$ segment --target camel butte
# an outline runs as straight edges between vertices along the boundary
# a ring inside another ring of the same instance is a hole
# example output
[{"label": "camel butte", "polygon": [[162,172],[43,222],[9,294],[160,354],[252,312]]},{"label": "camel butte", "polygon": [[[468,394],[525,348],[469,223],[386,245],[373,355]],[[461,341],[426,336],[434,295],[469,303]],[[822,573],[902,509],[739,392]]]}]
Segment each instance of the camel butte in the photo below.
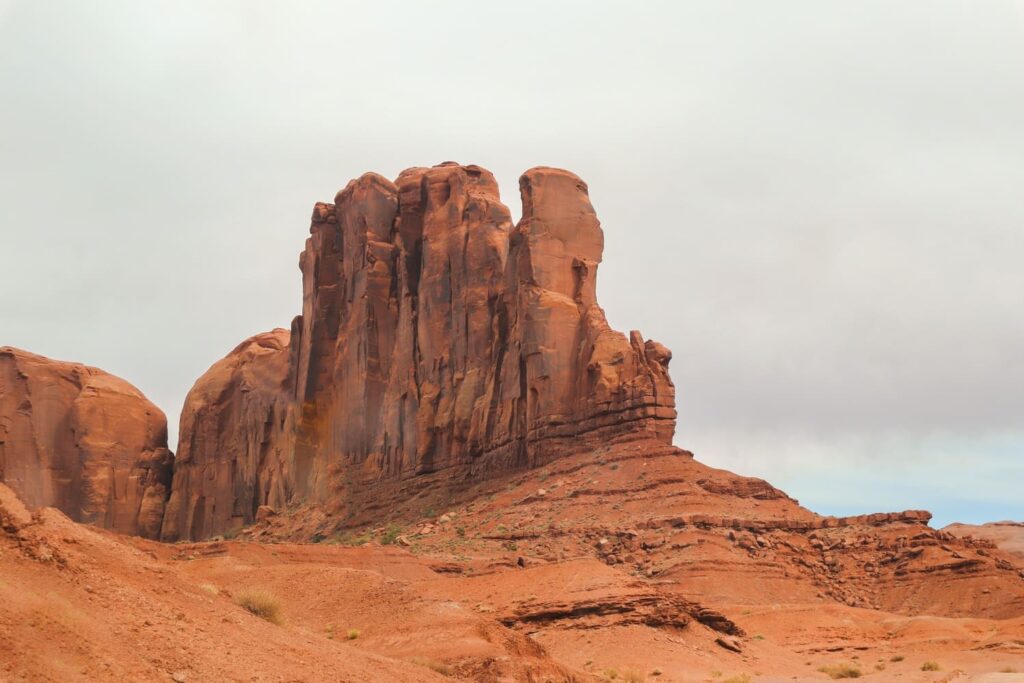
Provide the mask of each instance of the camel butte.
[{"label": "camel butte", "polygon": [[481,167],[447,164],[403,171],[394,182],[372,172],[352,181],[330,202],[317,202],[299,263],[303,285],[301,311],[289,326],[247,338],[196,381],[182,408],[177,453],[168,451],[166,419],[134,386],[92,367],[55,361],[4,346],[0,353],[0,680],[341,681],[786,681],[861,677],[879,681],[1024,681],[1024,569],[1017,524],[931,528],[929,512],[913,510],[840,518],[817,515],[765,481],[706,466],[673,443],[676,415],[669,349],[637,332],[612,331],[596,299],[596,275],[603,256],[603,233],[583,181],[565,170],[535,167],[521,177],[522,218],[514,224],[492,175]]}]

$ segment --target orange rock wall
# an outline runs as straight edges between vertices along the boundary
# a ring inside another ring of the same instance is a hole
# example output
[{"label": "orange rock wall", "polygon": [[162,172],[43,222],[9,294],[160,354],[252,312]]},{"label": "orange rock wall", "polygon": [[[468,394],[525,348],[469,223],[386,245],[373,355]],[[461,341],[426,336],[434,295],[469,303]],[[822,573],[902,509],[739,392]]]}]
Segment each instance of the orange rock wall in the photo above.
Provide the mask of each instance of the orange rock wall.
[{"label": "orange rock wall", "polygon": [[[603,250],[603,233],[582,180],[563,169],[534,168],[520,178],[523,218],[514,226],[492,175],[480,167],[451,164],[406,170],[393,182],[371,172],[349,183],[330,204],[317,203],[300,265],[303,275],[303,309],[288,338],[275,332],[276,346],[255,356],[237,350],[200,379],[185,404],[170,514],[164,526],[164,538],[204,537],[251,521],[259,504],[279,505],[286,501],[330,501],[347,510],[387,489],[390,495],[402,495],[395,483],[448,471],[450,480],[465,481],[540,464],[582,446],[585,441],[639,433],[670,442],[675,426],[674,389],[666,370],[672,354],[660,344],[611,330],[596,300],[596,276]],[[273,367],[273,382],[239,382],[254,363]],[[238,348],[259,345],[262,334]]]}]

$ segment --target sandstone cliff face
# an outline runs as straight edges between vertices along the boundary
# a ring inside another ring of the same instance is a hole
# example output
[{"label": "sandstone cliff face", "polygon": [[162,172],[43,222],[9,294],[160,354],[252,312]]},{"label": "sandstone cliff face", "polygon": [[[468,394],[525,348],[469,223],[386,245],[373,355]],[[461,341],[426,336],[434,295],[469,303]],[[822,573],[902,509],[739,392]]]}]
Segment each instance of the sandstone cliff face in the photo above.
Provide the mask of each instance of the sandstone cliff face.
[{"label": "sandstone cliff face", "polygon": [[[303,275],[303,309],[289,336],[275,332],[275,347],[253,355],[237,350],[200,380],[186,402],[166,538],[201,537],[250,522],[258,505],[292,501],[331,501],[348,512],[383,495],[402,496],[421,478],[467,481],[514,469],[536,466],[591,442],[629,434],[670,442],[675,426],[674,389],[667,373],[671,352],[634,331],[628,338],[610,328],[596,300],[596,275],[603,251],[603,234],[583,181],[567,171],[541,167],[526,172],[520,180],[523,218],[514,226],[492,175],[478,166],[445,165],[408,169],[394,183],[376,174],[362,175],[339,192],[333,204],[317,203],[300,265]],[[273,368],[272,381],[241,381],[248,374],[265,375],[256,362]],[[260,335],[238,348],[260,346]]]},{"label": "sandstone cliff face", "polygon": [[223,531],[252,520],[259,504],[282,505],[289,497],[291,427],[289,395],[284,391],[288,373],[288,330],[279,329],[247,339],[199,379],[188,394],[180,419],[179,451],[176,455],[175,478],[163,525],[164,538],[199,537],[212,527]]},{"label": "sandstone cliff face", "polygon": [[103,371],[79,364],[56,361],[9,347],[0,347],[0,480],[13,489],[29,507],[55,506],[76,521],[90,523],[124,533],[158,537],[171,480],[173,456],[167,447],[166,420],[163,413],[130,384]]}]

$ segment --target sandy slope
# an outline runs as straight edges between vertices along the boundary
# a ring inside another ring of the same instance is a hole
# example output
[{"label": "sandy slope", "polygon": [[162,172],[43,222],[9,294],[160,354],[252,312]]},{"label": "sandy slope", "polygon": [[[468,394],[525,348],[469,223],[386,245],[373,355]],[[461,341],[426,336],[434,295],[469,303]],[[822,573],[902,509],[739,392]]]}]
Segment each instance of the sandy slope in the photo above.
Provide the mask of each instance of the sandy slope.
[{"label": "sandy slope", "polygon": [[[1024,681],[1024,658],[1024,566],[986,541],[963,540],[928,527],[918,512],[838,520],[818,517],[766,483],[706,467],[679,450],[624,442],[485,485],[471,485],[447,499],[431,489],[396,512],[388,526],[344,529],[321,508],[289,509],[246,531],[242,540],[166,545],[76,525],[52,509],[29,518],[8,496],[0,501],[0,680],[373,681],[465,680],[500,681],[638,680],[667,681],[828,680],[820,668],[847,662],[876,681]],[[285,622],[278,626],[252,616],[233,602],[238,593],[253,587],[271,591],[281,602]],[[939,671],[921,671],[927,661],[937,662]]]}]

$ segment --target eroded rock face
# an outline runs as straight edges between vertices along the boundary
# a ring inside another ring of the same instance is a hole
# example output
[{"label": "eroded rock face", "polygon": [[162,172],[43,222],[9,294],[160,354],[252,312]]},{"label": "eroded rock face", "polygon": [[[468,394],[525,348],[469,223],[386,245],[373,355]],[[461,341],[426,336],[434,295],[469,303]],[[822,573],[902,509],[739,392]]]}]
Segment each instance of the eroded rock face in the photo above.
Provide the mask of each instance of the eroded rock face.
[{"label": "eroded rock face", "polygon": [[210,530],[225,531],[253,520],[260,504],[281,505],[288,499],[291,459],[290,394],[285,390],[288,374],[288,330],[279,329],[249,338],[215,364],[195,384],[186,398],[180,421],[180,435],[173,486],[163,525],[163,537],[173,539],[203,536]]},{"label": "eroded rock face", "polygon": [[[448,163],[433,167],[408,169],[393,182],[375,174],[362,175],[339,192],[333,204],[317,203],[300,265],[303,275],[303,312],[293,323],[287,352],[283,336],[272,358],[234,353],[202,377],[185,405],[172,505],[164,537],[203,537],[252,519],[259,504],[276,506],[285,501],[332,501],[351,515],[364,502],[405,495],[416,479],[471,481],[499,472],[535,466],[590,443],[630,434],[670,442],[675,426],[674,389],[666,369],[672,354],[661,344],[611,330],[596,300],[596,274],[603,252],[603,234],[582,180],[565,170],[533,168],[520,178],[523,218],[514,226],[492,175],[482,168]],[[224,378],[244,375],[257,358],[274,366],[273,383],[251,382],[243,398],[242,383]],[[266,474],[253,453],[263,448],[274,453]],[[237,417],[242,404],[261,406],[253,413]],[[270,405],[270,422],[258,422]],[[204,396],[201,410],[192,395]]]},{"label": "eroded rock face", "polygon": [[29,507],[55,506],[73,519],[126,533],[158,537],[171,480],[173,454],[167,449],[167,431],[165,415],[132,385],[103,371],[80,364],[56,361],[7,346],[0,348],[0,480],[16,492]]}]

